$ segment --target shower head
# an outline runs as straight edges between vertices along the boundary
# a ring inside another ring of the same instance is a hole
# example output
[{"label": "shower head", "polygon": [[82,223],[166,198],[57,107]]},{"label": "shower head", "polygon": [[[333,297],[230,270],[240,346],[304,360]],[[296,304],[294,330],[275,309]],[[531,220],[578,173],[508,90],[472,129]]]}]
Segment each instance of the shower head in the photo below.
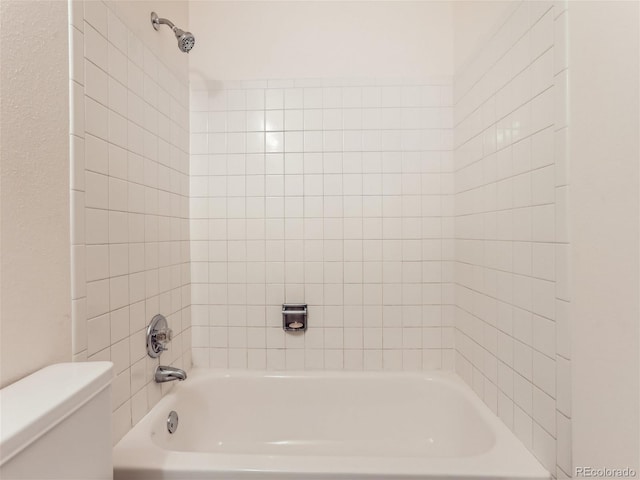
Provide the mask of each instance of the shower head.
[{"label": "shower head", "polygon": [[164,24],[169,26],[172,30],[178,41],[178,48],[183,52],[187,53],[194,47],[195,43],[195,39],[194,35],[190,32],[186,32],[181,29],[177,27],[170,21],[168,19],[160,18],[158,16],[155,12],[151,12],[151,22],[154,29],[158,31],[159,25]]},{"label": "shower head", "polygon": [[174,30],[174,32],[178,41],[178,48],[183,52],[187,53],[193,48],[195,43],[195,39],[194,35],[190,32],[185,32],[179,28]]}]

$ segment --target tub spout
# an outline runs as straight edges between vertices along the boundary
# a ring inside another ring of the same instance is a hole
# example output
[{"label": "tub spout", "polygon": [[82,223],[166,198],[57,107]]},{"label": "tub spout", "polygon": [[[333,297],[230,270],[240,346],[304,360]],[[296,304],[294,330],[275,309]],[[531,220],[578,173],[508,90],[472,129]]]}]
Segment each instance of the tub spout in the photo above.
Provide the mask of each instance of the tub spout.
[{"label": "tub spout", "polygon": [[155,375],[155,381],[158,383],[162,383],[177,380],[182,381],[186,379],[187,375],[185,371],[181,369],[175,367],[167,366],[163,366],[161,365],[156,368]]}]

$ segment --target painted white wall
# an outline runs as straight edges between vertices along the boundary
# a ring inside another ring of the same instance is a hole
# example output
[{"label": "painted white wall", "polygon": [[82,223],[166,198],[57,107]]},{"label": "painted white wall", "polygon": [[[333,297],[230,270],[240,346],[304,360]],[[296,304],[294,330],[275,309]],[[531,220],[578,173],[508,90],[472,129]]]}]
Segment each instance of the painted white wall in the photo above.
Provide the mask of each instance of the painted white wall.
[{"label": "painted white wall", "polygon": [[487,40],[497,29],[505,19],[507,14],[517,3],[512,0],[492,1],[484,1],[463,0],[453,2],[452,16],[454,36],[454,71],[457,72],[469,62],[471,56],[478,53],[480,47],[486,44]]},{"label": "painted white wall", "polygon": [[570,122],[571,200],[569,221],[572,238],[573,313],[572,324],[573,458],[575,467],[588,465],[596,467],[639,467],[639,309],[639,205],[639,96],[639,6],[637,2],[570,2]]},{"label": "painted white wall", "polygon": [[327,2],[323,1],[303,2],[223,2],[191,1],[189,26],[196,37],[196,47],[190,54],[191,81],[201,80],[200,87],[213,86],[212,82],[230,80],[295,78],[343,78],[347,77],[390,78],[423,77],[433,75],[451,75],[453,67],[453,34],[451,17],[452,7],[450,2]]},{"label": "painted white wall", "polygon": [[0,128],[0,180],[1,184],[0,249],[1,302],[0,315],[0,388],[51,363],[71,360],[70,302],[69,163],[68,130],[69,126],[67,2],[57,1],[4,1],[0,2],[0,101],[1,105]]}]

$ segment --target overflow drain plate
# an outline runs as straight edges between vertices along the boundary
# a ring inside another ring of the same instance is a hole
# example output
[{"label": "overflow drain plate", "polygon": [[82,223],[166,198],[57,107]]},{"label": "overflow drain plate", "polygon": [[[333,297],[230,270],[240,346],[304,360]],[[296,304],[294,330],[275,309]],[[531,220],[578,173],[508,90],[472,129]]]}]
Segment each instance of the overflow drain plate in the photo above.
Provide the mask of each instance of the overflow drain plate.
[{"label": "overflow drain plate", "polygon": [[173,411],[171,411],[168,416],[167,421],[167,430],[168,430],[170,434],[172,434],[177,430],[179,421],[177,412]]}]

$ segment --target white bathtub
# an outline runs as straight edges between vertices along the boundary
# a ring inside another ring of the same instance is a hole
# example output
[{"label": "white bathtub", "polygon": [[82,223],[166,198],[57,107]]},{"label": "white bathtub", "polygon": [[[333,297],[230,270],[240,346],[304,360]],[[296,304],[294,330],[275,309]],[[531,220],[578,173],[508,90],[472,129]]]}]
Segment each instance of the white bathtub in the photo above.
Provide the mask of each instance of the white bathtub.
[{"label": "white bathtub", "polygon": [[[180,384],[114,447],[114,479],[120,480],[263,479],[395,479],[399,478],[432,479],[549,479],[549,474],[511,433],[457,376],[447,373],[414,374],[394,373],[270,373],[193,370],[186,382]],[[172,409],[179,413],[179,427],[173,435],[167,432],[167,416]]]}]

